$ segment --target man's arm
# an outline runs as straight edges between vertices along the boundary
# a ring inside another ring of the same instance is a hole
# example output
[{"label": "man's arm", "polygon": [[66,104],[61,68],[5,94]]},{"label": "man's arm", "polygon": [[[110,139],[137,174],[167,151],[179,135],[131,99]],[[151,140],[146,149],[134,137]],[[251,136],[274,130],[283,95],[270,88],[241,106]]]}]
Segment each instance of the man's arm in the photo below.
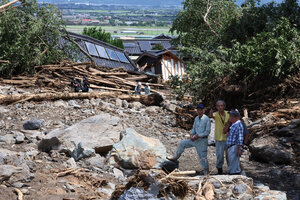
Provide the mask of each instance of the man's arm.
[{"label": "man's arm", "polygon": [[243,133],[243,127],[242,125],[237,127],[238,137],[238,147],[237,152],[238,156],[241,156],[242,154],[241,148],[243,144],[243,138],[244,140]]}]

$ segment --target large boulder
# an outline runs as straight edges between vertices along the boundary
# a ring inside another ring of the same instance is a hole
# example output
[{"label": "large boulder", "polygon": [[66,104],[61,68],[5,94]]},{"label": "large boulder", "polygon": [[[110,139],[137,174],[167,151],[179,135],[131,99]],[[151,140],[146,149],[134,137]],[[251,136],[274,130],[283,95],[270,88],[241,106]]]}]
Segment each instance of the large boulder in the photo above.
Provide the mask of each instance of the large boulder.
[{"label": "large boulder", "polygon": [[120,133],[122,129],[119,118],[112,116],[107,113],[96,115],[97,116],[90,117],[65,129],[57,129],[52,131],[45,136],[41,141],[38,146],[40,151],[48,152],[54,149],[57,149],[70,155],[71,155],[75,148],[80,143],[80,148],[82,151],[87,150],[93,150],[97,153],[106,153],[110,151],[115,143],[119,142],[120,138]]},{"label": "large boulder", "polygon": [[277,143],[278,142],[277,138],[271,136],[267,136],[265,137],[257,138],[252,141],[249,147],[251,153],[251,157],[255,160],[262,162],[272,162],[278,164],[290,164],[292,160],[293,156],[293,152],[291,148],[286,148]]},{"label": "large boulder", "polygon": [[34,118],[32,119],[31,119],[27,121],[23,124],[23,128],[26,130],[37,130],[41,128],[41,126],[44,121],[44,120],[39,119],[35,118]]},{"label": "large boulder", "polygon": [[133,129],[128,128],[121,133],[122,138],[120,142],[116,143],[113,147],[113,149],[111,152],[110,164],[117,164],[126,169],[133,169],[140,168],[144,169],[157,168],[162,168],[166,160],[166,149],[164,145],[157,139],[147,137],[142,135],[138,133]]}]

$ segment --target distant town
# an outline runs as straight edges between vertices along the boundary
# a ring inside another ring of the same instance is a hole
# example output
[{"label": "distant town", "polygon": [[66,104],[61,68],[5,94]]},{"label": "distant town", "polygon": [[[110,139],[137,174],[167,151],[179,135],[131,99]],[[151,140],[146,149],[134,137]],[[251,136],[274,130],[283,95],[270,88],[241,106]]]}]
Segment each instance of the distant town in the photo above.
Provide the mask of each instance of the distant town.
[{"label": "distant town", "polygon": [[170,35],[169,30],[173,21],[181,8],[178,6],[161,7],[151,6],[146,6],[116,5],[96,5],[73,3],[68,3],[64,4],[56,4],[62,12],[62,18],[68,30],[77,33],[81,33],[84,27],[89,26],[101,26],[106,32],[110,32],[114,38],[118,38],[125,37],[148,38],[161,34]]}]

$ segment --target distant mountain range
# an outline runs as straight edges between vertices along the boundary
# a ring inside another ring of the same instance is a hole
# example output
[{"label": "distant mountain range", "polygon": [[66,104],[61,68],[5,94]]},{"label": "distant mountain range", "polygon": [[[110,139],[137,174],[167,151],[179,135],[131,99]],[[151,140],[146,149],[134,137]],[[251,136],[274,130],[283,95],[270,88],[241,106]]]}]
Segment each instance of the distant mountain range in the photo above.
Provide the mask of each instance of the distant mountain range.
[{"label": "distant mountain range", "polygon": [[[183,0],[37,0],[40,2],[56,4],[75,3],[81,3],[100,4],[109,4],[128,5],[138,5],[157,6],[167,6],[165,5],[172,6],[178,6],[182,5]],[[282,0],[261,0],[261,4],[269,3],[273,1],[276,3],[280,3],[284,1]],[[244,0],[238,0],[235,2],[239,5],[240,5],[246,1]]]}]

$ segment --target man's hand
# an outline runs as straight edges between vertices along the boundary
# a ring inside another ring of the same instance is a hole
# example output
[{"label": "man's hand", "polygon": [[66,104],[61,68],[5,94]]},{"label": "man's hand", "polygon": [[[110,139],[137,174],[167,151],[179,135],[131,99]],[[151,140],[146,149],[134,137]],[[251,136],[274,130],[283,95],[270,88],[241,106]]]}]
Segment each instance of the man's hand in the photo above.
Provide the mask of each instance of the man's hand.
[{"label": "man's hand", "polygon": [[238,146],[237,153],[239,157],[242,155],[241,146]]},{"label": "man's hand", "polygon": [[200,136],[196,134],[196,136],[195,134],[193,138],[194,140],[194,141],[200,138]]},{"label": "man's hand", "polygon": [[190,134],[190,140],[193,141],[194,141],[194,135]]}]

